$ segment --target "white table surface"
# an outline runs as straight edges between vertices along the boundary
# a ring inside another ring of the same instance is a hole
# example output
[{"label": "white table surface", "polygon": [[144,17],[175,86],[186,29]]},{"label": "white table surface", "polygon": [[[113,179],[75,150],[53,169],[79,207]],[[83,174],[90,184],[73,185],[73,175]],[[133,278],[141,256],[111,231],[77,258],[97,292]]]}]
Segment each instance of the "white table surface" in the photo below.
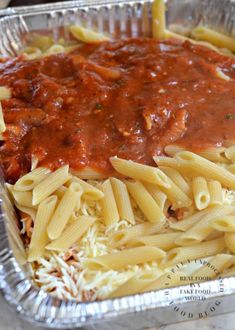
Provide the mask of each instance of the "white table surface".
[{"label": "white table surface", "polygon": [[[201,320],[185,322],[171,325],[167,326],[163,326],[157,329],[164,330],[211,330],[209,329],[218,330],[235,330],[235,313],[229,313],[231,314],[226,314],[213,317]],[[36,327],[20,319],[16,313],[10,309],[3,299],[4,298],[0,297],[0,330],[44,330],[46,328]],[[127,328],[122,330],[128,330]]]}]

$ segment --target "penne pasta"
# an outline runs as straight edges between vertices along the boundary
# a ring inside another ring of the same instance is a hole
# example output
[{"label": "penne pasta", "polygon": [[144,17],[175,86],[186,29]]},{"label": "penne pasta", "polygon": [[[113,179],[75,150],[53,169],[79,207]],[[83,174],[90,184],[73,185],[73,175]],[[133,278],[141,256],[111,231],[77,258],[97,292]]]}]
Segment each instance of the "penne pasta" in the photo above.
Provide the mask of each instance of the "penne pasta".
[{"label": "penne pasta", "polygon": [[32,60],[40,58],[42,56],[42,52],[39,48],[35,47],[26,47],[23,52],[24,57],[28,60]]},{"label": "penne pasta", "polygon": [[228,159],[227,159],[225,154],[226,148],[224,147],[214,147],[216,148],[212,148],[204,150],[200,150],[197,154],[211,161],[215,162],[228,163]]},{"label": "penne pasta", "polygon": [[102,206],[103,210],[103,214],[104,222],[106,226],[109,226],[114,223],[120,220],[120,216],[119,215],[118,210],[113,191],[111,183],[109,179],[102,184],[102,188],[104,195],[103,199],[101,201]]},{"label": "penne pasta", "polygon": [[[69,168],[66,164],[66,166],[61,167],[54,172],[47,176],[33,188],[33,205],[35,205],[39,204],[42,200],[46,198],[59,188],[62,185],[71,178],[70,174],[69,173]],[[37,168],[35,171],[38,170]]]},{"label": "penne pasta", "polygon": [[12,98],[11,97],[11,91],[8,87],[2,86],[0,86],[0,101],[8,99]]},{"label": "penne pasta", "polygon": [[82,237],[84,233],[88,230],[91,225],[95,222],[96,218],[87,216],[79,216],[62,232],[61,236],[46,246],[46,250],[65,251],[68,249]]},{"label": "penne pasta", "polygon": [[111,246],[115,247],[119,247],[124,245],[130,241],[142,236],[149,235],[161,232],[165,229],[164,227],[164,223],[149,223],[145,222],[145,223],[137,225],[134,226],[126,229],[115,232],[114,234],[110,236],[109,242]]},{"label": "penne pasta", "polygon": [[52,45],[47,51],[46,51],[44,55],[48,56],[47,55],[55,54],[64,53],[65,51],[65,47],[61,45],[57,44]]},{"label": "penne pasta", "polygon": [[132,208],[129,196],[128,191],[125,184],[122,181],[115,178],[110,179],[112,187],[116,202],[120,218],[123,219],[127,220],[130,224],[135,224],[135,219]]},{"label": "penne pasta", "polygon": [[59,198],[57,199],[61,199],[64,195],[67,190],[67,187],[63,186],[61,186],[54,192],[54,196],[55,195]]},{"label": "penne pasta", "polygon": [[74,210],[75,210],[82,194],[81,187],[78,183],[72,182],[66,191],[64,195],[60,201],[57,207],[47,228],[47,233],[50,239],[52,240],[56,239],[60,236],[64,229],[68,221]]},{"label": "penne pasta", "polygon": [[147,190],[153,198],[157,204],[159,208],[163,211],[167,200],[167,198],[166,194],[162,192],[158,186],[150,183],[146,183],[145,181],[144,185]]},{"label": "penne pasta", "polygon": [[165,153],[169,156],[174,157],[178,152],[185,151],[185,148],[181,146],[175,145],[167,145],[164,149]]},{"label": "penne pasta", "polygon": [[44,253],[45,247],[49,240],[47,233],[47,227],[50,220],[54,212],[56,205],[57,201],[57,197],[55,196],[50,196],[41,203],[39,204],[36,217],[35,219],[33,232],[29,247],[28,256],[28,261],[31,262],[39,259]]},{"label": "penne pasta", "polygon": [[178,188],[190,198],[192,195],[191,189],[188,183],[180,173],[176,170],[172,168],[168,167],[164,167],[160,166],[159,168],[167,175]]},{"label": "penne pasta", "polygon": [[170,228],[174,230],[183,231],[185,231],[192,227],[195,224],[201,220],[206,216],[212,212],[213,212],[214,208],[215,207],[210,207],[206,209],[195,213],[184,219],[180,221],[174,223],[170,223]]},{"label": "penne pasta", "polygon": [[234,145],[229,147],[228,147],[225,152],[225,155],[227,158],[229,160],[233,163],[235,163],[235,147]]},{"label": "penne pasta", "polygon": [[195,154],[191,152],[185,151],[186,152],[181,152],[179,153],[175,156],[177,160],[180,164],[181,168],[193,171],[194,172],[202,175],[206,178],[209,179],[218,180],[223,185],[228,188],[235,189],[235,176],[227,170],[224,168],[210,161]]},{"label": "penne pasta", "polygon": [[179,169],[179,164],[176,159],[170,157],[162,156],[156,156],[154,157],[153,158],[153,159],[155,162],[159,167],[161,166],[168,167],[176,169]]},{"label": "penne pasta", "polygon": [[184,207],[188,207],[192,204],[192,200],[178,187],[168,176],[168,181],[170,185],[170,188],[161,187],[162,191],[166,194],[169,200],[173,205],[174,208]]},{"label": "penne pasta", "polygon": [[209,260],[206,265],[203,266],[198,269],[191,274],[190,273],[190,278],[191,276],[198,282],[203,280],[203,278],[210,278],[210,280],[211,280],[219,276],[224,270],[225,269],[230,266],[233,260],[234,260],[232,255],[226,254],[218,254]]},{"label": "penne pasta", "polygon": [[225,242],[224,238],[220,238],[218,239],[206,242],[202,242],[196,245],[180,247],[175,248],[169,251],[166,256],[162,261],[162,266],[165,267],[183,262],[187,260],[193,260],[195,259],[208,257],[220,253],[224,250],[225,246]]},{"label": "penne pasta", "polygon": [[194,177],[192,181],[192,188],[194,199],[195,204],[198,210],[201,210],[207,208],[210,202],[210,195],[208,189],[207,183],[204,177]]},{"label": "penne pasta", "polygon": [[165,5],[164,0],[154,0],[152,6],[152,34],[153,38],[160,39],[166,38],[165,37],[165,25],[166,27],[165,18]]},{"label": "penne pasta", "polygon": [[212,209],[211,212],[204,216],[201,220],[197,222],[185,232],[180,235],[176,240],[176,244],[181,245],[191,245],[196,244],[200,242],[206,238],[214,229],[212,226],[211,222],[215,219],[222,216],[225,216],[234,212],[235,208],[231,206],[227,205],[223,205],[221,206],[217,206]]},{"label": "penne pasta", "polygon": [[169,288],[177,285],[182,284],[182,282],[181,278],[186,276],[185,275],[183,272],[179,271],[178,271],[175,273],[168,271],[166,273],[162,275],[143,289],[141,292],[146,292],[153,291],[165,288]]},{"label": "penne pasta", "polygon": [[37,167],[39,160],[36,156],[32,155],[31,160],[31,171],[35,170]]},{"label": "penne pasta", "polygon": [[6,131],[6,127],[3,115],[2,106],[0,101],[0,134]]},{"label": "penne pasta", "polygon": [[103,255],[95,258],[84,261],[84,266],[96,270],[105,268],[114,269],[119,269],[124,268],[130,265],[136,265],[152,261],[159,261],[165,256],[165,252],[158,248],[154,247],[149,247],[143,246],[145,247],[139,247],[120,251],[115,253]]},{"label": "penne pasta", "polygon": [[222,205],[223,203],[223,193],[221,183],[218,181],[212,180],[207,183],[208,189],[210,196],[210,205]]},{"label": "penne pasta", "polygon": [[83,180],[77,177],[73,176],[71,179],[71,181],[73,181],[78,182],[81,186],[83,190],[82,198],[86,200],[99,200],[103,198],[104,197],[104,193],[99,189],[90,184]]},{"label": "penne pasta", "polygon": [[15,205],[17,208],[17,209],[26,214],[30,216],[32,219],[34,221],[36,217],[36,212],[35,208],[31,208],[18,204],[15,200]]},{"label": "penne pasta", "polygon": [[9,191],[13,197],[14,201],[20,205],[23,206],[30,208],[34,208],[36,207],[32,205],[32,192],[30,191],[20,191],[14,190],[14,186],[6,184]]},{"label": "penne pasta", "polygon": [[123,284],[120,286],[109,295],[108,298],[115,298],[130,295],[136,294],[140,292],[147,286],[151,283],[158,277],[160,272],[158,271],[144,271],[140,273],[135,275],[128,280]]},{"label": "penne pasta", "polygon": [[223,216],[214,218],[210,223],[213,228],[219,231],[226,232],[235,232],[235,215],[225,215]]},{"label": "penne pasta", "polygon": [[167,177],[162,171],[157,168],[150,166],[144,165],[128,160],[121,159],[116,157],[112,157],[111,156],[110,161],[115,170],[119,173],[127,177],[156,184],[162,187],[170,188],[170,185]]},{"label": "penne pasta", "polygon": [[107,175],[103,174],[88,167],[88,168],[83,169],[78,171],[72,170],[71,171],[72,175],[73,175],[81,179],[86,180],[93,180],[106,179],[107,177]]},{"label": "penne pasta", "polygon": [[126,181],[126,185],[130,194],[137,204],[147,219],[149,221],[153,223],[164,221],[165,217],[162,211],[157,204],[153,198],[149,193],[142,183],[138,182],[139,181],[134,182]]},{"label": "penne pasta", "polygon": [[234,254],[235,254],[235,232],[225,232],[224,239],[225,239],[225,243],[228,249]]},{"label": "penne pasta", "polygon": [[221,278],[233,276],[235,276],[235,266],[230,268],[220,275]]},{"label": "penne pasta", "polygon": [[14,186],[14,190],[19,191],[28,191],[33,189],[36,185],[42,181],[49,175],[50,171],[49,169],[42,167],[38,167],[40,168],[37,168],[25,175],[18,179]]},{"label": "penne pasta", "polygon": [[99,43],[101,42],[110,40],[108,37],[101,33],[96,32],[92,30],[82,27],[78,25],[73,25],[71,26],[70,27],[70,31],[74,38],[80,41],[87,43]]},{"label": "penne pasta", "polygon": [[233,53],[235,50],[235,43],[234,38],[230,37],[211,29],[201,26],[197,26],[199,27],[194,28],[191,34],[196,40],[201,40],[209,42],[209,43],[221,48],[225,48],[231,50]]},{"label": "penne pasta", "polygon": [[171,232],[169,233],[165,233],[161,234],[144,236],[138,237],[132,240],[127,242],[129,244],[127,245],[136,246],[154,246],[159,248],[165,251],[167,251],[177,246],[175,243],[176,238],[180,235],[179,233]]}]

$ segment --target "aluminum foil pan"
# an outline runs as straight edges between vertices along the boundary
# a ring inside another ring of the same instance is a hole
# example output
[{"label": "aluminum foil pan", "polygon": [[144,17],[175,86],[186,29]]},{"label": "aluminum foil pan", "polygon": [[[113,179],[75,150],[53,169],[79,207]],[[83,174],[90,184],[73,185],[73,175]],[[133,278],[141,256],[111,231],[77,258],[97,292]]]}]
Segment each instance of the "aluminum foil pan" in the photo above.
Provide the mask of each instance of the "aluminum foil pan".
[{"label": "aluminum foil pan", "polygon": [[[53,297],[34,286],[30,278],[30,273],[27,267],[24,250],[17,225],[17,218],[2,181],[0,185],[0,287],[8,303],[24,318],[35,324],[47,327],[64,329],[82,327],[86,329],[118,330],[125,329],[136,330],[157,327],[164,324],[204,317],[221,313],[235,311],[235,281],[233,277],[200,283],[200,292],[206,292],[205,299],[188,301],[185,297],[185,290],[192,290],[192,286],[184,286],[109,300],[86,303],[78,303],[74,301],[64,301]],[[26,33],[35,30],[47,29],[51,30],[55,38],[59,37],[60,26],[68,26],[75,23],[98,29],[102,32],[114,33],[118,36],[151,36],[151,1],[81,0],[44,5],[16,8],[0,11],[0,54],[7,56],[14,56],[24,47],[24,37]],[[167,23],[169,28],[177,29],[180,25],[189,30],[201,22],[219,31],[232,35],[234,34],[235,4],[228,0],[167,0]],[[64,33],[66,38],[66,27]]]}]

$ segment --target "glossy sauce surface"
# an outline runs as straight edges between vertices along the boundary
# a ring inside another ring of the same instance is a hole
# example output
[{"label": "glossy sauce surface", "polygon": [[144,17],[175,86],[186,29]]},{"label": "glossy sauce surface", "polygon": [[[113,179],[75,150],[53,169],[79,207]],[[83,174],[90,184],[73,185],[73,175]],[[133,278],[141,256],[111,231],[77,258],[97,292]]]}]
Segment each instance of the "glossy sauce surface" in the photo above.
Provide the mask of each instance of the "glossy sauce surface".
[{"label": "glossy sauce surface", "polygon": [[[12,99],[2,101],[4,117],[7,127],[0,150],[0,163],[7,180],[12,182],[30,169],[32,155],[39,157],[39,166],[47,166],[53,169],[68,163],[75,170],[90,167],[107,174],[113,173],[108,158],[113,155],[147,164],[153,164],[152,156],[162,153],[165,146],[176,142],[194,150],[223,144],[225,140],[235,140],[235,65],[235,60],[217,53],[202,46],[194,45],[187,41],[183,43],[175,40],[159,41],[151,39],[127,39],[122,41],[109,42],[98,45],[84,45],[75,52],[68,54],[60,54],[36,60],[27,61],[22,58],[11,59],[0,63],[0,86],[9,86],[12,91]],[[229,82],[216,76],[216,68],[220,69],[231,78]]]}]

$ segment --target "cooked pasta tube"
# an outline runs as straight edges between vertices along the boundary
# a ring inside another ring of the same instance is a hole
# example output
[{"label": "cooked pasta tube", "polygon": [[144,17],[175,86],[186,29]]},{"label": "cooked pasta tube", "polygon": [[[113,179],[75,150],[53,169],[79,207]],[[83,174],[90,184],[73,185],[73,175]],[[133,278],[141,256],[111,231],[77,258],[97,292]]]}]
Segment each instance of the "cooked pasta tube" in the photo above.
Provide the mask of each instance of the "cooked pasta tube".
[{"label": "cooked pasta tube", "polygon": [[132,197],[143,213],[147,219],[149,221],[153,223],[155,222],[159,222],[164,221],[165,217],[162,211],[157,204],[153,198],[149,193],[142,183],[138,182],[139,181],[134,182],[126,181],[126,184],[129,192]]},{"label": "cooked pasta tube", "polygon": [[228,160],[225,155],[226,148],[224,147],[213,147],[215,148],[205,149],[207,150],[202,150],[199,152],[197,152],[197,154],[211,161],[215,162],[228,163]]},{"label": "cooked pasta tube", "polygon": [[71,170],[71,173],[75,176],[79,177],[80,179],[89,180],[93,180],[106,179],[107,177],[107,175],[106,175],[94,170],[94,169],[88,167],[88,168],[83,169],[78,171],[79,170]]},{"label": "cooked pasta tube", "polygon": [[187,169],[199,174],[203,175],[206,178],[220,181],[224,186],[233,189],[235,189],[235,176],[227,170],[224,168],[210,161],[191,152],[185,151],[183,152],[177,153],[175,157],[183,169]]},{"label": "cooked pasta tube", "polygon": [[67,187],[63,186],[61,186],[54,192],[54,196],[55,195],[59,198],[57,199],[61,199],[64,195],[67,190]]},{"label": "cooked pasta tube", "polygon": [[206,264],[195,271],[191,274],[190,273],[190,277],[192,276],[196,283],[203,280],[203,278],[210,278],[210,280],[211,280],[219,276],[224,270],[225,269],[230,266],[232,261],[234,260],[232,255],[228,254],[218,254],[209,260]]},{"label": "cooked pasta tube", "polygon": [[33,205],[35,205],[39,204],[42,200],[46,198],[59,188],[62,185],[72,177],[69,173],[69,168],[67,165],[61,167],[54,172],[47,176],[33,188]]},{"label": "cooked pasta tube", "polygon": [[164,0],[154,0],[154,1],[152,5],[152,32],[153,38],[160,39],[165,38],[165,31],[166,27],[165,18],[165,5]]},{"label": "cooked pasta tube", "polygon": [[201,210],[207,208],[210,202],[210,195],[208,189],[207,182],[204,177],[194,177],[192,181],[192,188],[195,204],[197,208],[197,209]]},{"label": "cooked pasta tube", "polygon": [[230,164],[232,165],[228,165],[226,168],[227,170],[234,174],[235,174],[235,164]]},{"label": "cooked pasta tube", "polygon": [[235,276],[235,266],[232,267],[228,269],[223,273],[219,276],[223,278],[226,277]]},{"label": "cooked pasta tube", "polygon": [[36,260],[42,256],[44,252],[46,244],[47,244],[49,240],[46,229],[49,222],[54,212],[56,205],[57,201],[57,197],[55,196],[50,196],[42,202],[39,205],[37,212],[36,219],[35,219],[33,231],[29,247],[28,256],[28,261],[31,262]]},{"label": "cooked pasta tube", "polygon": [[201,26],[197,26],[199,27],[194,28],[191,34],[195,39],[200,40],[206,41],[216,46],[221,48],[225,48],[230,50],[235,53],[235,42],[234,38],[230,37],[211,29]]},{"label": "cooked pasta tube", "polygon": [[159,261],[164,257],[166,253],[162,250],[158,248],[154,247],[149,247],[145,246],[143,247],[139,247],[130,249],[122,250],[122,251],[104,255],[94,258],[85,260],[83,263],[84,266],[90,269],[100,269],[104,268],[115,269],[121,269],[130,265],[136,265],[152,261]]},{"label": "cooked pasta tube", "polygon": [[156,184],[162,187],[170,188],[170,185],[167,177],[162,171],[157,168],[150,166],[137,163],[134,162],[130,160],[126,160],[115,157],[110,157],[110,161],[115,170],[119,173],[127,177]]},{"label": "cooked pasta tube", "polygon": [[212,227],[211,221],[216,218],[230,214],[235,211],[235,207],[234,207],[227,205],[223,205],[221,206],[217,206],[212,209],[211,212],[204,216],[201,220],[197,222],[190,228],[185,232],[180,235],[179,236],[175,241],[177,245],[183,245],[181,246],[197,244],[198,243],[205,239],[214,229],[214,227]]},{"label": "cooked pasta tube", "polygon": [[111,39],[101,33],[96,32],[92,30],[82,27],[78,25],[73,25],[71,26],[70,27],[70,31],[74,37],[75,38],[85,43],[99,43],[101,42],[110,40]]},{"label": "cooked pasta tube", "polygon": [[69,219],[76,207],[78,202],[79,199],[80,201],[81,193],[81,187],[78,183],[72,182],[62,198],[59,203],[57,207],[47,228],[47,233],[50,239],[52,240],[56,239],[60,236],[66,225]]},{"label": "cooked pasta tube", "polygon": [[234,145],[229,147],[228,147],[225,152],[225,154],[227,158],[228,159],[233,163],[235,163],[235,147]]},{"label": "cooked pasta tube", "polygon": [[102,184],[103,194],[104,192],[104,197],[101,201],[102,206],[103,210],[103,214],[104,222],[106,226],[110,226],[111,224],[120,220],[120,216],[119,215],[118,210],[113,191],[111,183],[109,179]]},{"label": "cooked pasta tube", "polygon": [[36,210],[37,209],[28,207],[18,204],[15,200],[15,205],[17,208],[17,209],[30,216],[33,220],[34,221],[36,217]]},{"label": "cooked pasta tube", "polygon": [[213,181],[208,181],[207,186],[208,184],[208,189],[210,196],[210,205],[222,205],[223,203],[223,195],[221,183],[219,181],[211,180]]},{"label": "cooked pasta tube", "polygon": [[164,150],[167,155],[172,157],[176,155],[175,154],[179,153],[177,152],[185,151],[185,148],[181,146],[175,145],[167,145],[164,149]]},{"label": "cooked pasta tube", "polygon": [[170,188],[162,187],[161,188],[162,191],[166,194],[168,198],[175,208],[184,207],[188,207],[192,204],[192,200],[178,187],[168,176],[168,181],[170,185]]},{"label": "cooked pasta tube", "polygon": [[124,245],[130,241],[138,237],[140,237],[161,232],[164,230],[164,224],[163,222],[157,223],[146,223],[148,222],[137,225],[136,225],[126,229],[120,230],[111,235],[109,241],[110,245],[114,247],[119,247]]},{"label": "cooked pasta tube", "polygon": [[225,233],[224,237],[227,248],[233,253],[235,254],[235,232],[225,232]]},{"label": "cooked pasta tube", "polygon": [[194,224],[198,222],[214,210],[214,207],[210,207],[206,209],[195,213],[180,221],[178,221],[174,223],[170,223],[170,228],[174,230],[183,231],[185,231],[192,227]]},{"label": "cooked pasta tube", "polygon": [[29,60],[33,60],[41,57],[42,56],[42,52],[39,48],[35,47],[26,47],[23,52],[24,57]]},{"label": "cooked pasta tube", "polygon": [[31,158],[31,171],[35,170],[37,167],[39,160],[36,156],[32,155]]},{"label": "cooked pasta tube", "polygon": [[160,166],[159,168],[174,182],[176,186],[178,186],[181,191],[182,191],[190,198],[192,194],[191,189],[188,183],[180,173],[176,170],[172,168],[168,167],[164,167]]},{"label": "cooked pasta tube", "polygon": [[219,231],[226,232],[235,232],[235,215],[224,215],[224,216],[213,218],[210,223],[213,228]]},{"label": "cooked pasta tube", "polygon": [[167,267],[171,265],[186,261],[187,260],[192,260],[212,256],[221,252],[225,249],[225,241],[223,237],[218,239],[210,241],[204,242],[202,242],[196,245],[179,247],[173,249],[168,252],[166,256],[162,261],[162,265],[163,267]]},{"label": "cooked pasta tube", "polygon": [[158,290],[164,288],[168,288],[182,284],[182,279],[181,281],[182,276],[184,279],[185,275],[183,272],[179,271],[178,271],[175,273],[169,271],[162,275],[150,284],[148,286],[144,287],[142,291],[140,292],[146,292]]},{"label": "cooked pasta tube", "polygon": [[45,36],[40,34],[35,33],[31,33],[29,37],[30,37],[29,44],[30,46],[38,48],[43,52],[44,52],[48,49],[53,45],[53,38],[49,36]]},{"label": "cooked pasta tube", "polygon": [[107,298],[113,298],[125,296],[139,293],[147,286],[155,280],[161,274],[160,271],[154,270],[156,271],[151,270],[153,271],[143,271],[140,273],[135,275],[128,280],[111,293]]},{"label": "cooked pasta tube", "polygon": [[132,224],[135,224],[135,219],[130,200],[129,196],[128,191],[125,184],[122,181],[115,178],[110,179],[115,198],[119,214],[121,219],[125,219],[126,220]]},{"label": "cooked pasta tube", "polygon": [[75,220],[62,232],[61,236],[46,246],[46,250],[65,251],[68,249],[81,238],[84,233],[88,230],[91,225],[95,222],[96,218],[88,216],[80,216]]},{"label": "cooked pasta tube", "polygon": [[167,251],[177,246],[175,243],[176,238],[181,234],[172,232],[170,233],[165,233],[161,234],[144,236],[138,237],[132,240],[127,242],[129,246],[145,246],[143,245],[149,246],[153,246],[158,247],[165,251]]},{"label": "cooked pasta tube", "polygon": [[5,132],[6,128],[6,127],[3,115],[2,106],[0,101],[0,133],[1,133]]},{"label": "cooked pasta tube", "polygon": [[19,191],[28,191],[33,189],[36,185],[42,181],[48,176],[51,171],[48,169],[43,167],[39,167],[27,174],[18,179],[14,186],[14,190]]},{"label": "cooked pasta tube", "polygon": [[55,54],[64,53],[65,51],[65,47],[61,45],[57,44],[55,44],[51,46],[44,54],[44,55],[48,55]]},{"label": "cooked pasta tube", "polygon": [[159,167],[162,166],[178,169],[179,168],[179,164],[176,159],[170,157],[162,156],[154,156],[153,159],[155,162]]},{"label": "cooked pasta tube", "polygon": [[11,91],[8,87],[2,86],[0,86],[0,101],[8,99],[12,98],[11,97]]},{"label": "cooked pasta tube", "polygon": [[79,183],[83,189],[83,191],[82,198],[86,200],[99,200],[104,197],[104,193],[99,189],[90,184],[83,180],[75,176],[73,176],[70,181],[74,181]]},{"label": "cooked pasta tube", "polygon": [[30,208],[34,208],[36,207],[32,205],[32,192],[30,191],[20,191],[14,190],[14,186],[9,184],[6,184],[6,186],[8,190],[12,196],[14,200],[15,201],[19,204],[23,206],[25,206]]},{"label": "cooked pasta tube", "polygon": [[144,185],[145,187],[153,198],[161,210],[163,211],[164,209],[165,203],[166,205],[167,198],[166,194],[163,193],[158,186],[150,183],[145,182]]}]

